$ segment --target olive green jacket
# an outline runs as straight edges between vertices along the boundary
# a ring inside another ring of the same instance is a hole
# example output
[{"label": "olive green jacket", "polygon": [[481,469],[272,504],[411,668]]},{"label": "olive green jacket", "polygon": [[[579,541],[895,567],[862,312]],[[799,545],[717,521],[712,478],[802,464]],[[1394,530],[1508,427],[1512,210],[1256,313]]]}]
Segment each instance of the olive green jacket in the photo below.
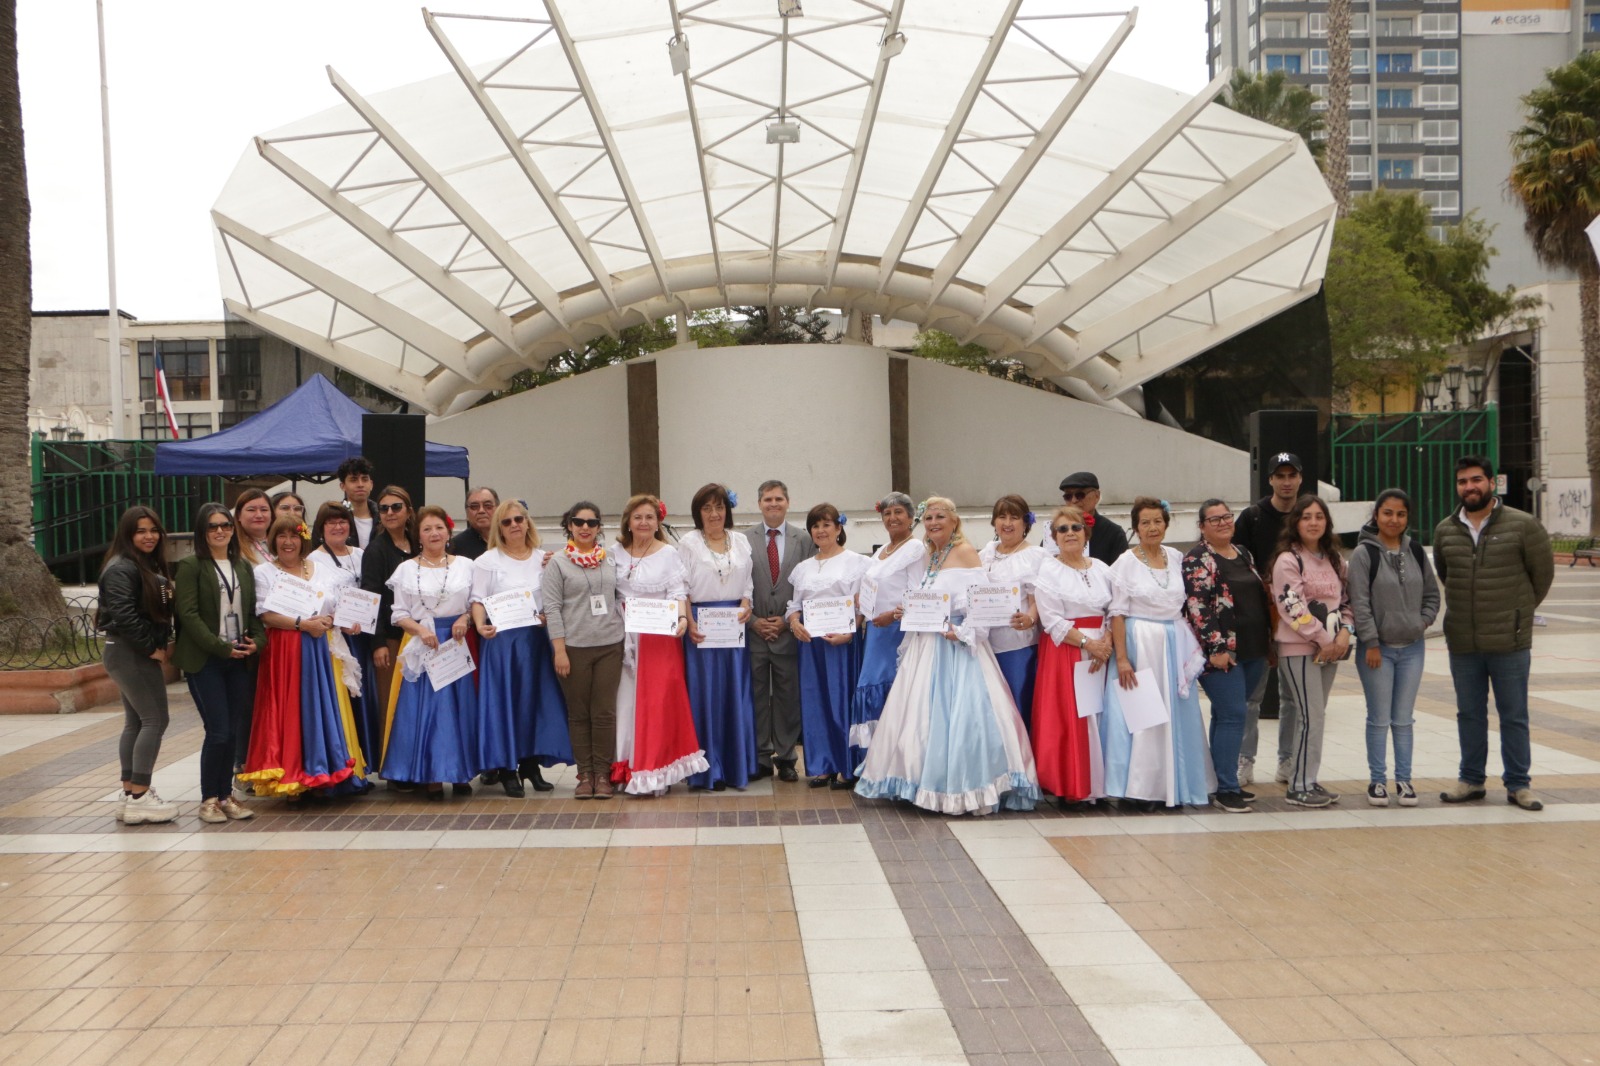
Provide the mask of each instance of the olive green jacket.
[{"label": "olive green jacket", "polygon": [[[189,556],[177,562],[174,573],[174,603],[178,634],[171,661],[186,673],[198,672],[212,658],[229,658],[233,647],[219,635],[221,586],[216,568],[209,557]],[[232,567],[237,581],[242,633],[255,641],[258,651],[264,642],[266,628],[256,613],[254,579],[250,566],[241,559]]]},{"label": "olive green jacket", "polygon": [[1456,654],[1513,652],[1532,648],[1534,613],[1553,583],[1554,566],[1549,535],[1533,516],[1498,502],[1481,530],[1476,545],[1456,510],[1438,524],[1433,537],[1434,565],[1444,592],[1445,610],[1443,626],[1449,651]]}]

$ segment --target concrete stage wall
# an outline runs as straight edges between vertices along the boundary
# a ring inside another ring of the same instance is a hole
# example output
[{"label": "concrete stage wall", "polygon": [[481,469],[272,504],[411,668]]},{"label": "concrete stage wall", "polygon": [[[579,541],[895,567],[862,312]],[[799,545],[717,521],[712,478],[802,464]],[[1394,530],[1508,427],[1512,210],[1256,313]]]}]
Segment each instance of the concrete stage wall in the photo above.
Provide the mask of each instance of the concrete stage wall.
[{"label": "concrete stage wall", "polygon": [[[720,480],[739,492],[741,515],[756,515],[756,486],[770,476],[787,481],[797,507],[826,499],[845,510],[865,510],[891,486],[891,457],[898,444],[909,458],[911,495],[948,494],[964,507],[985,507],[1004,492],[1018,492],[1040,505],[1058,499],[1057,482],[1074,469],[1095,469],[1110,502],[1126,502],[1142,492],[1191,503],[1214,495],[1237,500],[1248,483],[1248,454],[1199,437],[1093,405],[960,369],[859,344],[671,349],[632,363],[654,362],[660,488],[672,513],[686,513],[692,492],[706,481]],[[473,483],[488,483],[526,499],[535,515],[555,515],[581,496],[593,499],[608,512],[619,510],[631,487],[630,416],[646,426],[650,411],[629,403],[626,365],[594,371],[431,423],[429,439],[470,448]],[[908,428],[903,442],[891,439],[891,405],[904,403]],[[903,397],[891,385],[891,360],[907,363]],[[438,499],[452,505],[460,489],[440,483]]]}]

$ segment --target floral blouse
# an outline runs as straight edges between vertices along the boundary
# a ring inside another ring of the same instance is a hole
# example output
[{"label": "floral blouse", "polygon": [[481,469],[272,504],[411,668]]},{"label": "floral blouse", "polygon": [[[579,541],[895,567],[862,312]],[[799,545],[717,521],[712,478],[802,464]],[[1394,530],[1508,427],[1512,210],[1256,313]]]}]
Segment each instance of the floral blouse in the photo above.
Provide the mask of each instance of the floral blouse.
[{"label": "floral blouse", "polygon": [[[1202,540],[1185,554],[1182,561],[1182,572],[1186,595],[1184,614],[1206,656],[1237,650],[1235,604],[1231,590],[1219,571],[1216,553]],[[1245,562],[1254,568],[1246,549],[1236,545]]]}]

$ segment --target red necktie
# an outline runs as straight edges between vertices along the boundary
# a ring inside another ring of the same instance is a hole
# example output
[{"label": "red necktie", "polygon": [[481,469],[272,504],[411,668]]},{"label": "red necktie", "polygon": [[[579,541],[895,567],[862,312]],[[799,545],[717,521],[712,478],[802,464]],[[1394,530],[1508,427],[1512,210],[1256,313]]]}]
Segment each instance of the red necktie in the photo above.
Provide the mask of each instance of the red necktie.
[{"label": "red necktie", "polygon": [[773,529],[767,529],[768,538],[767,555],[772,582],[775,587],[779,580],[780,562],[776,541],[778,531]]}]

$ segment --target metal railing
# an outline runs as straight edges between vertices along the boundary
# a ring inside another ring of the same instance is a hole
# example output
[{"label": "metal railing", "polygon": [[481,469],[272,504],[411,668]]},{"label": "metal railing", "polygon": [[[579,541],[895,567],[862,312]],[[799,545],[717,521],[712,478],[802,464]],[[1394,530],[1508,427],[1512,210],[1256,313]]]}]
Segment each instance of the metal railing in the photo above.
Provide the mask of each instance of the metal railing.
[{"label": "metal railing", "polygon": [[1333,478],[1345,500],[1372,500],[1384,488],[1399,487],[1411,494],[1417,513],[1411,516],[1410,531],[1423,543],[1429,545],[1435,525],[1456,507],[1455,462],[1464,454],[1483,454],[1499,465],[1498,408],[1492,407],[1462,411],[1367,415],[1335,414],[1332,426]]},{"label": "metal railing", "polygon": [[18,616],[0,617],[0,671],[36,669],[66,669],[100,662],[103,642],[94,625],[97,602],[95,597],[70,597],[67,601],[67,616],[62,619],[40,619]]}]

